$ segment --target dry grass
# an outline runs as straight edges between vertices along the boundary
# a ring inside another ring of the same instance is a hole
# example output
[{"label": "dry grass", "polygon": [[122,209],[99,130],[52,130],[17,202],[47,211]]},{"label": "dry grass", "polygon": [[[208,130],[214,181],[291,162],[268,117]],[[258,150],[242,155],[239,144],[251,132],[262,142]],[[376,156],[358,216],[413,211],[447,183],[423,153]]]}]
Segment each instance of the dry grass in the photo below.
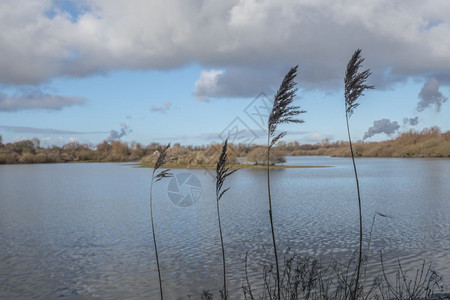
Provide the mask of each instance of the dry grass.
[{"label": "dry grass", "polygon": [[[355,151],[355,155],[361,157],[400,157],[411,158],[430,157],[443,158],[450,157],[450,131],[441,133],[437,127],[433,127],[418,131],[411,130],[401,134],[397,137],[390,140],[379,142],[357,142],[353,144]],[[288,152],[284,152],[285,155],[323,155],[341,157],[349,157],[351,154],[347,143],[343,142],[339,142],[329,145],[320,144],[310,145],[303,145],[294,150]]]},{"label": "dry grass", "polygon": [[[314,258],[293,253],[284,257],[283,272],[281,282],[281,298],[277,298],[275,285],[276,277],[274,273],[273,266],[269,265],[264,268],[262,289],[255,290],[252,285],[247,273],[242,285],[244,299],[249,300],[259,299],[264,300],[275,299],[296,300],[300,299],[311,300],[346,300],[354,298],[367,300],[372,299],[382,300],[431,299],[449,299],[450,294],[444,294],[441,285],[442,278],[425,262],[413,272],[405,272],[400,261],[398,262],[397,269],[393,276],[387,276],[383,269],[379,275],[368,280],[364,293],[362,287],[356,287],[357,277],[357,260],[355,254],[345,263],[333,260],[327,265]],[[246,258],[245,267],[247,269],[248,263]],[[379,259],[382,263],[382,254]],[[353,294],[356,288],[356,296]]]}]

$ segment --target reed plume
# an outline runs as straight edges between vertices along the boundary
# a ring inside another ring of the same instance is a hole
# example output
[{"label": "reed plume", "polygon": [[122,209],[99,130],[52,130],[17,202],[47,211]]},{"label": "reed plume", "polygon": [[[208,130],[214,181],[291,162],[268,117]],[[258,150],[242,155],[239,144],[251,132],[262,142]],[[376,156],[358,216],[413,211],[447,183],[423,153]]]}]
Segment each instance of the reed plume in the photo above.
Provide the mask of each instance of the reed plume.
[{"label": "reed plume", "polygon": [[170,147],[170,143],[163,148],[158,157],[153,169],[150,188],[150,211],[152,230],[153,239],[155,251],[159,280],[160,294],[161,300],[163,300],[163,292],[161,274],[159,260],[157,245],[155,231],[153,213],[152,192],[153,184],[165,178],[171,177],[174,175],[170,171],[170,169],[163,170],[157,174],[157,172],[167,161],[167,152]]},{"label": "reed plume", "polygon": [[268,191],[269,213],[271,228],[272,238],[275,256],[277,283],[277,291],[278,299],[281,299],[281,290],[279,265],[275,234],[273,222],[272,204],[270,186],[270,151],[272,147],[286,135],[286,131],[276,134],[278,124],[287,123],[302,123],[305,121],[294,118],[298,115],[307,111],[300,110],[300,106],[292,106],[291,104],[296,96],[297,88],[295,88],[296,83],[294,81],[297,74],[297,66],[291,68],[289,72],[285,76],[275,96],[272,109],[269,117],[268,124],[267,149],[267,181]]},{"label": "reed plume", "polygon": [[352,115],[355,109],[359,104],[357,100],[363,93],[367,89],[373,89],[375,86],[366,85],[365,83],[367,79],[371,74],[370,69],[360,72],[359,71],[364,60],[360,55],[361,53],[361,49],[357,49],[352,56],[348,63],[344,81],[345,85],[345,98],[346,120],[348,136],[356,184],[359,210],[359,228],[360,232],[359,241],[359,253],[355,289],[353,295],[353,299],[356,299],[358,290],[358,286],[362,259],[362,243],[363,238],[362,219],[362,209],[358,176],[350,132],[349,125],[349,119]]},{"label": "reed plume", "polygon": [[226,282],[226,268],[225,253],[223,239],[221,223],[219,202],[224,194],[230,189],[228,188],[222,189],[224,183],[226,178],[238,170],[231,170],[227,154],[227,140],[225,140],[222,150],[221,154],[217,163],[216,170],[216,195],[217,215],[218,219],[219,229],[221,243],[223,266],[223,284],[224,288],[222,296],[222,299],[228,299],[228,294]]}]

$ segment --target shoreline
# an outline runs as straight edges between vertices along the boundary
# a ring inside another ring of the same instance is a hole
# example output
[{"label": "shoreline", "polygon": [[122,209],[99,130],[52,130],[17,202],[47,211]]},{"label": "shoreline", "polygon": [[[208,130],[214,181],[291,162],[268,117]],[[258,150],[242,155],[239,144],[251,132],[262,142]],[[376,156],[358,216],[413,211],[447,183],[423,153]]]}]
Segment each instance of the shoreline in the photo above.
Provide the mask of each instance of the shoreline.
[{"label": "shoreline", "polygon": [[[166,164],[164,169],[211,169],[211,170],[217,167],[214,165],[203,166],[201,165],[184,165],[170,164]],[[293,165],[272,165],[269,169],[294,169],[317,168],[331,168],[334,166],[320,166],[316,165],[310,166],[301,165],[297,166]],[[264,165],[242,164],[236,164],[232,166],[231,165],[231,169],[245,169],[264,170],[268,167]],[[137,162],[139,163],[133,164],[137,167],[144,168],[153,168],[155,164],[147,164]]]}]

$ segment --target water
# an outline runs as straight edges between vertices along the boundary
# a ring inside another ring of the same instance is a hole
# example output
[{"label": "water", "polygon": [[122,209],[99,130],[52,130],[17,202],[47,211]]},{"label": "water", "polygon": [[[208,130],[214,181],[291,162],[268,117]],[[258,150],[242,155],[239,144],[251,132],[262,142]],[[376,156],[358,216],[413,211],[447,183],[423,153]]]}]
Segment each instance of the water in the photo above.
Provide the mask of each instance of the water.
[{"label": "water", "polygon": [[[157,298],[159,294],[157,273],[150,227],[148,194],[151,169],[136,168],[129,164],[103,163],[76,164],[0,165],[0,299],[33,298],[46,299],[60,297],[77,298],[128,299]],[[394,269],[398,257],[406,269],[420,267],[424,259],[431,262],[434,267],[450,284],[450,160],[432,159],[359,158],[357,162],[360,176],[365,234],[370,231],[373,216],[377,211],[390,217],[376,217],[371,246],[373,270],[379,263],[378,251],[383,250],[387,272]],[[358,209],[351,160],[346,158],[312,157],[289,157],[286,164],[331,166],[326,168],[272,170],[272,187],[274,222],[280,251],[290,248],[294,251],[327,259],[333,257],[346,261],[358,247]],[[174,170],[175,174],[190,173],[201,181],[201,195],[197,202],[190,207],[180,207],[171,202],[168,195],[169,178],[154,185],[154,212],[165,296],[169,299],[197,299],[204,288],[217,294],[222,278],[222,264],[216,214],[214,180],[205,170]],[[262,170],[242,170],[233,175],[225,184],[232,187],[220,202],[230,288],[233,298],[238,298],[244,274],[244,260],[247,250],[249,262],[248,271],[255,286],[260,285],[263,266],[273,259],[267,203],[266,173]]]}]

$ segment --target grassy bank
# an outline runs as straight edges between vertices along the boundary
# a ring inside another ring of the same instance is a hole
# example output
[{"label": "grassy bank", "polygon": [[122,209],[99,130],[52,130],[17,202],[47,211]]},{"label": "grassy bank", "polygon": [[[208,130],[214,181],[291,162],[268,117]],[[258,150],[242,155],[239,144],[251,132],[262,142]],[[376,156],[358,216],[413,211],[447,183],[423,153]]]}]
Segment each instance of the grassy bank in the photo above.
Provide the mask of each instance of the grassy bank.
[{"label": "grassy bank", "polygon": [[[421,131],[410,131],[400,134],[397,138],[380,142],[363,142],[361,141],[354,143],[354,147],[355,155],[361,157],[434,157],[439,158],[446,157],[450,157],[450,131],[442,132],[436,127],[432,127]],[[313,145],[306,145],[295,147],[284,152],[285,155],[321,155],[343,157],[350,157],[350,151],[347,142],[338,142],[332,143],[325,141],[321,143]]]}]

